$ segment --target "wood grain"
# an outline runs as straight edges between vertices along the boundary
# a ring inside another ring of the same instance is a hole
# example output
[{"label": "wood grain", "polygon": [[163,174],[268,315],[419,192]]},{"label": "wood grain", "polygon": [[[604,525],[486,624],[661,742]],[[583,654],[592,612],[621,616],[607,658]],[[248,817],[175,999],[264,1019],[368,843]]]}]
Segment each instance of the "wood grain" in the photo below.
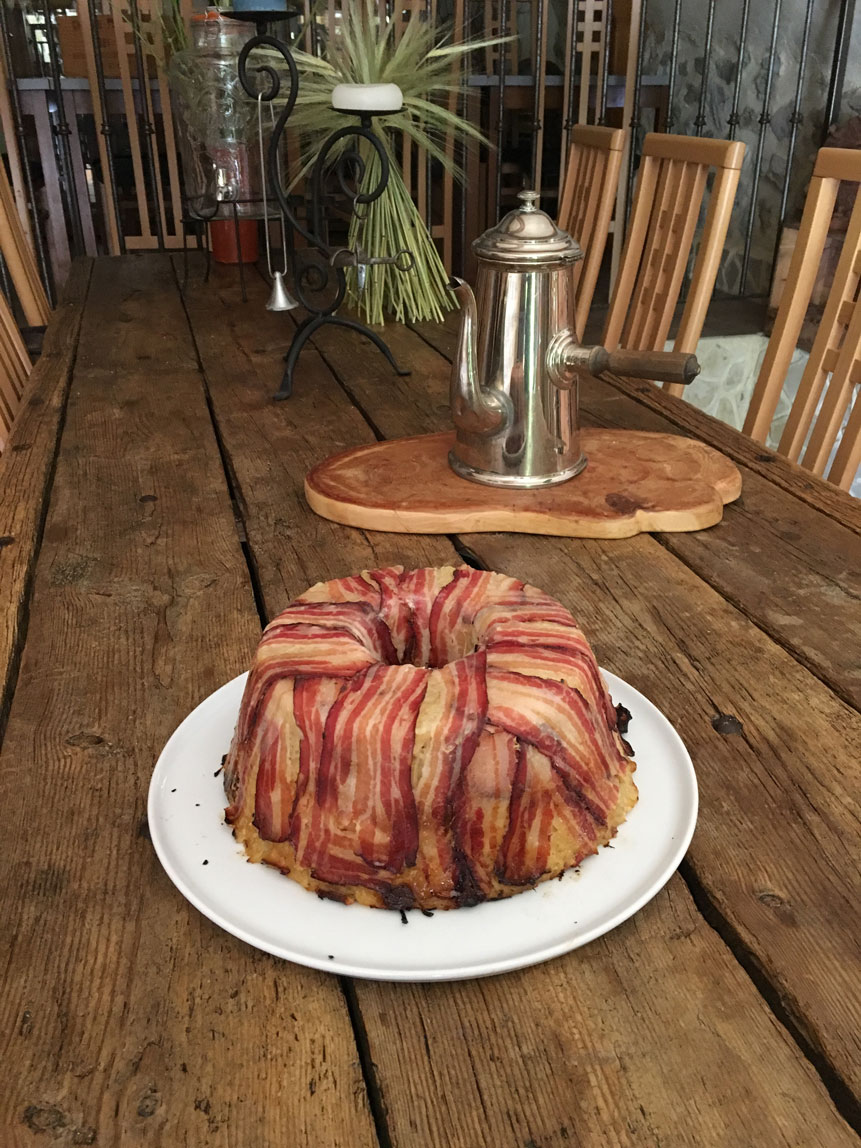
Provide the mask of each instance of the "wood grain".
[{"label": "wood grain", "polygon": [[[845,867],[847,844],[858,840],[857,787],[861,740],[860,718],[701,579],[648,535],[622,541],[578,543],[535,537],[528,543],[503,535],[461,535],[461,541],[486,567],[527,579],[561,598],[582,621],[603,663],[646,693],[666,712],[692,750],[704,793],[700,826],[688,856],[697,881],[773,987],[800,1033],[846,1081],[859,1085],[859,1021],[851,986],[859,956],[852,925],[859,900],[832,876]],[[381,432],[393,435],[436,429],[438,400],[444,387],[445,367],[434,369],[424,348],[408,349],[409,333],[392,328],[390,343],[396,355],[417,365],[421,386],[411,404],[400,396],[411,380],[382,381],[356,341],[326,342],[325,355]],[[725,713],[739,719],[744,735],[721,735],[711,723]]]},{"label": "wood grain", "polygon": [[35,560],[38,552],[56,452],[80,324],[92,269],[91,261],[81,259],[72,265],[64,296],[45,335],[42,354],[30,378],[13,430],[0,462],[0,585],[2,592],[0,622],[0,731],[4,726],[14,685]]},{"label": "wood grain", "polygon": [[603,939],[545,965],[485,980],[443,985],[396,986],[361,982],[358,992],[396,1148],[418,1144],[426,1148],[564,1148],[733,1145],[787,1146],[828,1144],[830,1148],[857,1143],[853,1133],[833,1115],[820,1085],[785,1033],[763,1007],[749,981],[696,911],[681,880],[676,877],[647,909]]},{"label": "wood grain", "polygon": [[712,526],[721,519],[724,504],[740,494],[740,475],[733,464],[700,442],[676,436],[600,429],[583,432],[580,443],[588,461],[585,471],[565,484],[529,490],[514,490],[481,485],[456,476],[447,460],[456,440],[453,432],[404,438],[343,451],[314,466],[305,479],[305,493],[310,506],[317,514],[346,525],[405,533],[507,531],[579,538],[625,538],[644,531],[666,530],[689,531]]},{"label": "wood grain", "polygon": [[[851,530],[826,515],[812,513],[807,504],[787,494],[750,469],[744,467],[743,494],[713,530],[684,536],[661,534],[661,543],[741,610],[849,703],[861,709],[861,542]],[[583,423],[630,427],[657,432],[673,429],[673,424],[656,412],[629,401],[614,388],[595,381],[584,385],[581,394]]]},{"label": "wood grain", "polygon": [[371,429],[310,345],[304,350],[296,372],[295,394],[288,402],[273,402],[283,368],[283,352],[293,330],[283,315],[264,310],[269,289],[258,276],[250,276],[247,285],[248,303],[242,306],[235,270],[214,267],[209,286],[190,274],[185,300],[253,560],[268,617],[274,616],[294,597],[317,581],[395,564],[411,567],[457,564],[460,560],[447,537],[402,538],[374,531],[345,530],[310,512],[302,487],[306,472],[334,451],[375,441]]},{"label": "wood grain", "polygon": [[[260,630],[199,372],[176,369],[171,356],[194,357],[190,338],[180,339],[181,306],[166,259],[99,261],[92,288],[104,311],[88,310],[79,357],[91,364],[108,357],[117,370],[76,369],[34,588],[27,640],[0,763],[5,862],[0,877],[6,924],[0,946],[5,988],[0,1005],[0,1055],[6,1068],[0,1106],[0,1144],[252,1146],[320,1144],[370,1148],[376,1141],[346,1007],[336,979],[284,964],[233,939],[206,921],[170,884],[153,854],[144,817],[147,787],[156,756],[173,728],[201,698],[248,663]],[[155,348],[145,371],[124,369],[118,348],[98,345],[116,331],[110,300],[124,308],[133,273],[136,308],[172,337]]]}]

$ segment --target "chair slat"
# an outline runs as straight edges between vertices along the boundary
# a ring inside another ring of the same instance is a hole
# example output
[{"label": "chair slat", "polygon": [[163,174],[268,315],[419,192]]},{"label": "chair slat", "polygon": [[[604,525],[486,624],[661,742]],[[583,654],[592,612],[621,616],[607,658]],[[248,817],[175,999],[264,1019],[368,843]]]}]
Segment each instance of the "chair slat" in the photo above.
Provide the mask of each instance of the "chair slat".
[{"label": "chair slat", "polygon": [[631,297],[635,287],[641,259],[649,229],[649,218],[660,169],[660,164],[649,156],[644,156],[639,170],[628,232],[613,289],[602,341],[608,349],[618,349]]},{"label": "chair slat", "polygon": [[827,477],[832,482],[844,489],[849,489],[861,463],[861,402],[856,391],[853,407],[834,460]]},{"label": "chair slat", "polygon": [[[848,411],[848,419],[827,479],[848,489],[861,462],[861,407],[856,394],[861,380],[861,303],[858,298],[861,287],[861,195],[857,195],[822,318],[777,450],[817,474],[823,475]],[[754,389],[743,430],[762,443],[768,434],[815,284],[841,181],[861,181],[861,156],[856,150],[825,148],[818,153],[795,246],[772,335]]]},{"label": "chair slat", "polygon": [[604,254],[616,197],[626,133],[620,129],[578,124],[571,130],[571,142],[560,199],[559,226],[577,238],[584,252],[584,259],[574,269],[575,305],[574,324],[578,334],[582,335],[591,305]]},{"label": "chair slat", "polygon": [[[744,154],[744,145],[739,142],[653,134],[646,135],[630,222],[602,340],[609,349],[661,350],[668,336],[695,238],[710,169],[716,170],[685,307],[675,344],[676,350],[695,350],[716,280]],[[672,392],[681,393],[682,387],[671,387]]]},{"label": "chair slat", "polygon": [[0,295],[0,451],[5,450],[5,445],[19,407],[26,383],[31,371],[31,363],[10,307],[4,296]]},{"label": "chair slat", "polygon": [[2,165],[0,163],[0,247],[27,323],[31,326],[46,326],[51,314],[51,309],[37,269],[34,256],[21,225],[13,193]]}]

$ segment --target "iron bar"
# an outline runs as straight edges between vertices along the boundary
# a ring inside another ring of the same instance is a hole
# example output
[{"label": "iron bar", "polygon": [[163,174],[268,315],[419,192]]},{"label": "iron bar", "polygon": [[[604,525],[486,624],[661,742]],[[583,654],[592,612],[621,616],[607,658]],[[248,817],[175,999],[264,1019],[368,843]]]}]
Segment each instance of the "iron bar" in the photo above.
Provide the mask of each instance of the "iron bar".
[{"label": "iron bar", "polygon": [[[577,39],[578,0],[570,0],[573,8],[569,37],[566,47],[566,54],[570,62],[568,84],[567,103],[563,128],[565,143],[563,155],[563,162],[560,169],[560,187],[563,176],[564,168],[570,148],[570,136],[571,130],[575,124],[574,108],[575,100],[576,49]],[[582,84],[582,67],[581,69],[580,81]]]},{"label": "iron bar", "polygon": [[744,64],[744,53],[746,42],[750,3],[750,0],[743,0],[743,5],[736,70],[733,93],[733,98],[731,112],[728,118],[730,140],[735,140],[738,125],[740,121],[738,110]]},{"label": "iron bar", "polygon": [[600,125],[606,125],[606,107],[610,61],[610,47],[613,6],[612,0],[605,0],[604,19],[604,37],[602,73],[600,90],[598,94],[598,105],[596,111],[596,122]]},{"label": "iron bar", "polygon": [[543,47],[545,10],[545,0],[536,0],[535,39],[534,67],[533,71],[534,83],[533,118],[532,177],[532,185],[539,193],[541,188],[536,186],[536,175],[539,169],[539,148],[543,143],[542,123],[540,118],[541,112],[542,89],[541,74],[544,66]]},{"label": "iron bar", "polygon": [[11,283],[8,272],[7,262],[0,251],[0,283],[4,295],[11,309],[14,297]]},{"label": "iron bar", "polygon": [[747,222],[745,241],[740,278],[739,294],[743,296],[748,274],[758,191],[760,178],[766,131],[771,120],[770,107],[776,44],[781,8],[781,0],[775,0],[769,53],[768,57],[765,88],[762,105],[762,110],[759,120],[759,130],[753,170],[753,178]]},{"label": "iron bar", "polygon": [[669,67],[669,77],[667,101],[667,119],[666,124],[668,133],[672,128],[675,121],[673,108],[674,102],[678,56],[681,7],[681,0],[675,0],[672,31],[671,36],[671,51]]},{"label": "iron bar", "polygon": [[636,136],[639,125],[640,109],[640,86],[642,75],[646,22],[647,0],[643,0],[640,15],[640,23],[638,33],[638,39],[630,129],[629,162],[628,167],[623,230],[627,225],[632,199],[635,171],[634,157],[637,140]]},{"label": "iron bar", "polygon": [[59,156],[63,182],[65,187],[72,237],[72,251],[75,256],[84,254],[85,248],[70,140],[71,131],[66,114],[62,86],[61,73],[51,9],[49,0],[44,0],[43,7],[51,76],[57,111],[57,122],[52,131],[60,138]]},{"label": "iron bar", "polygon": [[850,45],[851,31],[855,14],[856,0],[840,0],[840,6],[828,93],[826,103],[822,135],[822,142],[826,139],[832,125],[836,123],[840,114],[847,61]]},{"label": "iron bar", "polygon": [[[129,10],[133,33],[135,64],[137,74],[140,101],[139,126],[151,181],[156,232],[159,252],[165,250],[164,235],[161,216],[161,189],[158,185],[158,175],[153,148],[153,137],[156,129],[149,118],[148,91],[148,75],[143,56],[140,31],[140,17],[137,0],[129,0]],[[97,25],[94,36],[98,36]]]},{"label": "iron bar", "polygon": [[24,128],[23,117],[17,80],[14,74],[9,41],[9,36],[5,4],[0,1],[0,33],[16,139],[21,157],[21,164],[32,227],[35,249],[43,286],[50,303],[54,305],[56,301],[53,285],[52,270],[47,259],[32,178],[27,149],[27,139]]},{"label": "iron bar", "polygon": [[[504,42],[498,46],[499,58],[498,113],[496,148],[497,152],[497,158],[495,188],[495,210],[494,219],[499,220],[501,213],[502,174],[504,135],[505,95],[507,46]],[[499,0],[499,36],[503,41],[507,34],[507,8],[508,0]]]},{"label": "iron bar", "polygon": [[701,136],[706,122],[706,117],[705,113],[707,100],[708,82],[712,44],[715,6],[715,0],[709,0],[709,4],[705,37],[701,83],[697,115],[694,121],[696,129],[696,136]]},{"label": "iron bar", "polygon": [[101,42],[98,30],[98,19],[95,0],[87,0],[90,19],[90,26],[93,31],[92,38],[97,85],[102,116],[102,123],[96,128],[104,138],[112,203],[116,224],[118,242],[121,254],[125,254],[125,242],[115,174],[111,132],[109,120]]},{"label": "iron bar", "polygon": [[784,220],[788,198],[791,173],[799,126],[803,119],[800,111],[806,67],[806,61],[814,0],[807,0],[805,19],[793,109],[790,119],[791,130],[787,150],[778,221],[778,232],[775,244],[779,243],[780,227]]},{"label": "iron bar", "polygon": [[[461,255],[460,274],[464,275],[465,271],[467,255],[466,230],[466,179],[461,183],[459,232],[460,230]],[[462,39],[467,40],[469,36],[469,20],[467,10],[468,5],[464,2],[461,26],[462,30]],[[467,117],[469,113],[469,97],[468,90],[465,86],[461,91],[460,97],[462,114]],[[467,160],[465,140],[460,146],[461,164],[462,171],[466,172]]]}]

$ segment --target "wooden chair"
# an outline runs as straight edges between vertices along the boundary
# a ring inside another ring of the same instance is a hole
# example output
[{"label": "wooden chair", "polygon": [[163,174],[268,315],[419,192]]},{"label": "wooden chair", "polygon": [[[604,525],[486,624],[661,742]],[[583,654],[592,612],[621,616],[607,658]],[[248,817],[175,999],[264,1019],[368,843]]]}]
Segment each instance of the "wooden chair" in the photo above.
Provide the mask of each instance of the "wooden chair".
[{"label": "wooden chair", "polygon": [[626,134],[622,129],[594,126],[578,125],[571,130],[571,142],[560,200],[558,224],[578,240],[584,252],[584,259],[575,265],[575,328],[581,340],[604,254],[615,200]]},{"label": "wooden chair", "polygon": [[[700,335],[719,267],[745,150],[743,143],[729,141],[650,133],[645,138],[632,212],[602,340],[607,349],[656,350],[664,347],[682,286],[710,170],[716,170],[689,291],[673,349],[694,352]],[[672,393],[683,394],[681,384],[668,387]]]},{"label": "wooden chair", "polygon": [[31,361],[10,308],[5,298],[0,293],[0,453],[5,449],[6,443],[19,407],[24,389],[32,368]]},{"label": "wooden chair", "polygon": [[37,269],[35,259],[21,224],[12,190],[2,164],[0,164],[0,249],[7,266],[27,324],[33,327],[46,327],[51,314],[51,309]]},{"label": "wooden chair", "polygon": [[[850,405],[852,409],[827,479],[848,490],[861,462],[861,398],[855,393],[861,380],[861,305],[857,302],[861,280],[861,195],[857,195],[835,274],[814,343],[778,447],[779,452],[822,477],[840,427]],[[743,430],[758,442],[766,439],[815,284],[841,180],[861,183],[861,151],[824,147],[818,153],[792,258],[774,326],[753,393]]]}]

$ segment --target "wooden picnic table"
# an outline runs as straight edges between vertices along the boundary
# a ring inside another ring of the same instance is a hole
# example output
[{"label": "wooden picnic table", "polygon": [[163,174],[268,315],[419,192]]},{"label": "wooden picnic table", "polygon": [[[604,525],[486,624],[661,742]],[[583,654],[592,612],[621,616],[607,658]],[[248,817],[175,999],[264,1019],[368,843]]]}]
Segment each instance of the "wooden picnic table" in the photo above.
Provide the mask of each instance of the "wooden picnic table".
[{"label": "wooden picnic table", "polygon": [[[302,498],[303,474],[327,454],[371,440],[445,428],[453,326],[386,329],[391,348],[414,372],[399,380],[371,347],[344,330],[324,330],[301,358],[294,398],[272,403],[294,317],[264,310],[268,287],[255,273],[243,306],[234,269],[215,269],[208,285],[195,265],[183,297],[171,257],[151,255],[76,263],[0,470],[1,661],[2,938],[0,1145],[144,1145],[234,1148],[437,1148],[564,1148],[621,1145],[834,1148],[856,1144],[861,1080],[857,775],[861,752],[861,508],[857,502],[648,384],[593,384],[583,394],[583,422],[694,434],[725,451],[743,470],[744,493],[712,530],[601,542],[499,534],[444,537],[365,533],[316,518]],[[144,812],[153,765],[169,734],[201,699],[247,667],[263,622],[312,582],[373,567],[457,564],[464,558],[544,587],[578,616],[602,663],[655,701],[681,734],[697,768],[701,802],[697,831],[681,869],[646,907],[600,940],[547,963],[485,980],[415,985],[352,980],[282,962],[222,932],[181,897],[159,866]]]}]

